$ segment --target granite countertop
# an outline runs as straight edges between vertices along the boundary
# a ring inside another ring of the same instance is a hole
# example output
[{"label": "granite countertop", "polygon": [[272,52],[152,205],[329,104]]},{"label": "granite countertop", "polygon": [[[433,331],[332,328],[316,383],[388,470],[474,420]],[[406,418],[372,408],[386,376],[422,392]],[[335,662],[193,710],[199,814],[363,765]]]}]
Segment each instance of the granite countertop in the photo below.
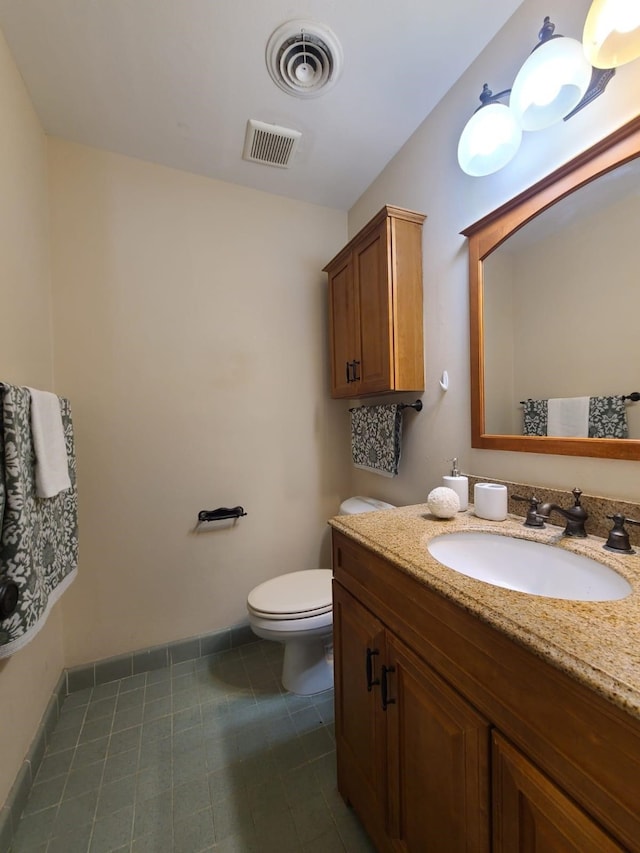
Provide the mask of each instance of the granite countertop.
[{"label": "granite countertop", "polygon": [[[486,622],[634,716],[640,719],[640,555],[614,554],[603,549],[604,540],[594,536],[581,539],[562,537],[563,528],[550,524],[544,529],[525,528],[521,517],[511,515],[503,522],[488,521],[474,516],[473,507],[450,520],[438,519],[430,513],[426,503],[394,509],[332,518],[329,523],[332,527],[372,550],[415,578]],[[465,576],[439,563],[427,550],[427,542],[436,535],[462,530],[483,531],[538,541],[591,557],[609,566],[628,580],[632,587],[632,593],[621,601],[585,602],[543,597],[501,588]]]}]

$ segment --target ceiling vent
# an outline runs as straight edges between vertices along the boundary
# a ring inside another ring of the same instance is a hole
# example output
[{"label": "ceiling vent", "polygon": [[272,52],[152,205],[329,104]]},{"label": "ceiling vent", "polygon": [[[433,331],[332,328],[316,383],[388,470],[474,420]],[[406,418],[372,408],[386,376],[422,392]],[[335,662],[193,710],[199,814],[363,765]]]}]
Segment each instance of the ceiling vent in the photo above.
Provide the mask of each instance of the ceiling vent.
[{"label": "ceiling vent", "polygon": [[288,169],[302,134],[298,131],[254,120],[248,120],[243,153],[243,159],[250,161]]},{"label": "ceiling vent", "polygon": [[342,49],[336,37],[328,27],[308,20],[293,20],[281,25],[271,36],[266,47],[266,61],[269,72],[275,83],[284,91],[292,95],[303,98],[317,97],[330,89],[336,82],[342,69]]}]

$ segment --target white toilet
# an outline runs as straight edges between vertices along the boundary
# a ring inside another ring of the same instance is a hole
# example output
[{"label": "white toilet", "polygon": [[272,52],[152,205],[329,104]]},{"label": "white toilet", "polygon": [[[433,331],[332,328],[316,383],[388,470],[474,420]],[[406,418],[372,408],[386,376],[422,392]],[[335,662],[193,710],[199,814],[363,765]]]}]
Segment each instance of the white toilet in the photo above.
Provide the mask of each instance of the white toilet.
[{"label": "white toilet", "polygon": [[[285,644],[282,678],[284,689],[299,695],[311,695],[330,689],[333,685],[332,600],[332,571],[328,569],[311,569],[288,573],[271,579],[255,587],[248,595],[247,604],[250,625],[256,636]],[[393,508],[391,504],[368,497],[357,496],[345,500],[340,507],[340,514],[353,514]]]}]

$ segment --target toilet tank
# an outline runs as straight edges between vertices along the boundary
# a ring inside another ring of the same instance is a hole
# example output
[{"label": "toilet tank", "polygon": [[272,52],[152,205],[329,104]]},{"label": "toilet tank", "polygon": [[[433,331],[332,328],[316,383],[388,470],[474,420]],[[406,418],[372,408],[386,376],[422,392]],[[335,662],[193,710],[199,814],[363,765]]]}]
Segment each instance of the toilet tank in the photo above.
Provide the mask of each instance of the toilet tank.
[{"label": "toilet tank", "polygon": [[395,508],[392,504],[374,498],[363,496],[355,496],[347,499],[340,504],[339,515],[349,515]]}]

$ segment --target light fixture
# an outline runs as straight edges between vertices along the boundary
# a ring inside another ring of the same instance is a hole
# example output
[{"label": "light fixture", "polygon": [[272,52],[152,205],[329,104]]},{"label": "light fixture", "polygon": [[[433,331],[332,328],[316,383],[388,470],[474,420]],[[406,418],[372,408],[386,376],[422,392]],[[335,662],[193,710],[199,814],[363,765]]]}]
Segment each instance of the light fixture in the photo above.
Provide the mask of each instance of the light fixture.
[{"label": "light fixture", "polygon": [[[539,131],[563,119],[568,119],[603,93],[615,70],[592,67],[580,42],[554,33],[555,27],[547,15],[538,34],[539,42],[519,70],[511,89],[506,89],[494,95],[485,83],[480,97],[481,105],[465,125],[458,144],[458,161],[463,171],[472,176],[488,175],[504,167],[517,154],[523,131]],[[633,4],[635,12],[626,14],[622,25],[630,31],[636,26],[640,35],[640,0],[594,0],[592,10],[601,8],[608,2],[626,7]]]},{"label": "light fixture", "polygon": [[640,0],[593,0],[586,19],[583,34],[583,46],[588,60],[595,68],[614,68],[634,60],[640,56]]},{"label": "light fixture", "polygon": [[521,142],[522,130],[509,107],[499,100],[509,95],[509,89],[494,95],[485,82],[480,98],[481,105],[468,121],[461,135],[458,146],[458,161],[463,171],[472,176],[482,176],[490,174],[504,167],[516,154]]},{"label": "light fixture", "polygon": [[561,120],[579,104],[588,89],[592,73],[592,68],[586,57],[581,43],[574,39],[554,34],[555,27],[547,15],[539,34],[539,42],[518,72],[511,91],[510,106],[523,129],[528,131],[541,130]]}]

